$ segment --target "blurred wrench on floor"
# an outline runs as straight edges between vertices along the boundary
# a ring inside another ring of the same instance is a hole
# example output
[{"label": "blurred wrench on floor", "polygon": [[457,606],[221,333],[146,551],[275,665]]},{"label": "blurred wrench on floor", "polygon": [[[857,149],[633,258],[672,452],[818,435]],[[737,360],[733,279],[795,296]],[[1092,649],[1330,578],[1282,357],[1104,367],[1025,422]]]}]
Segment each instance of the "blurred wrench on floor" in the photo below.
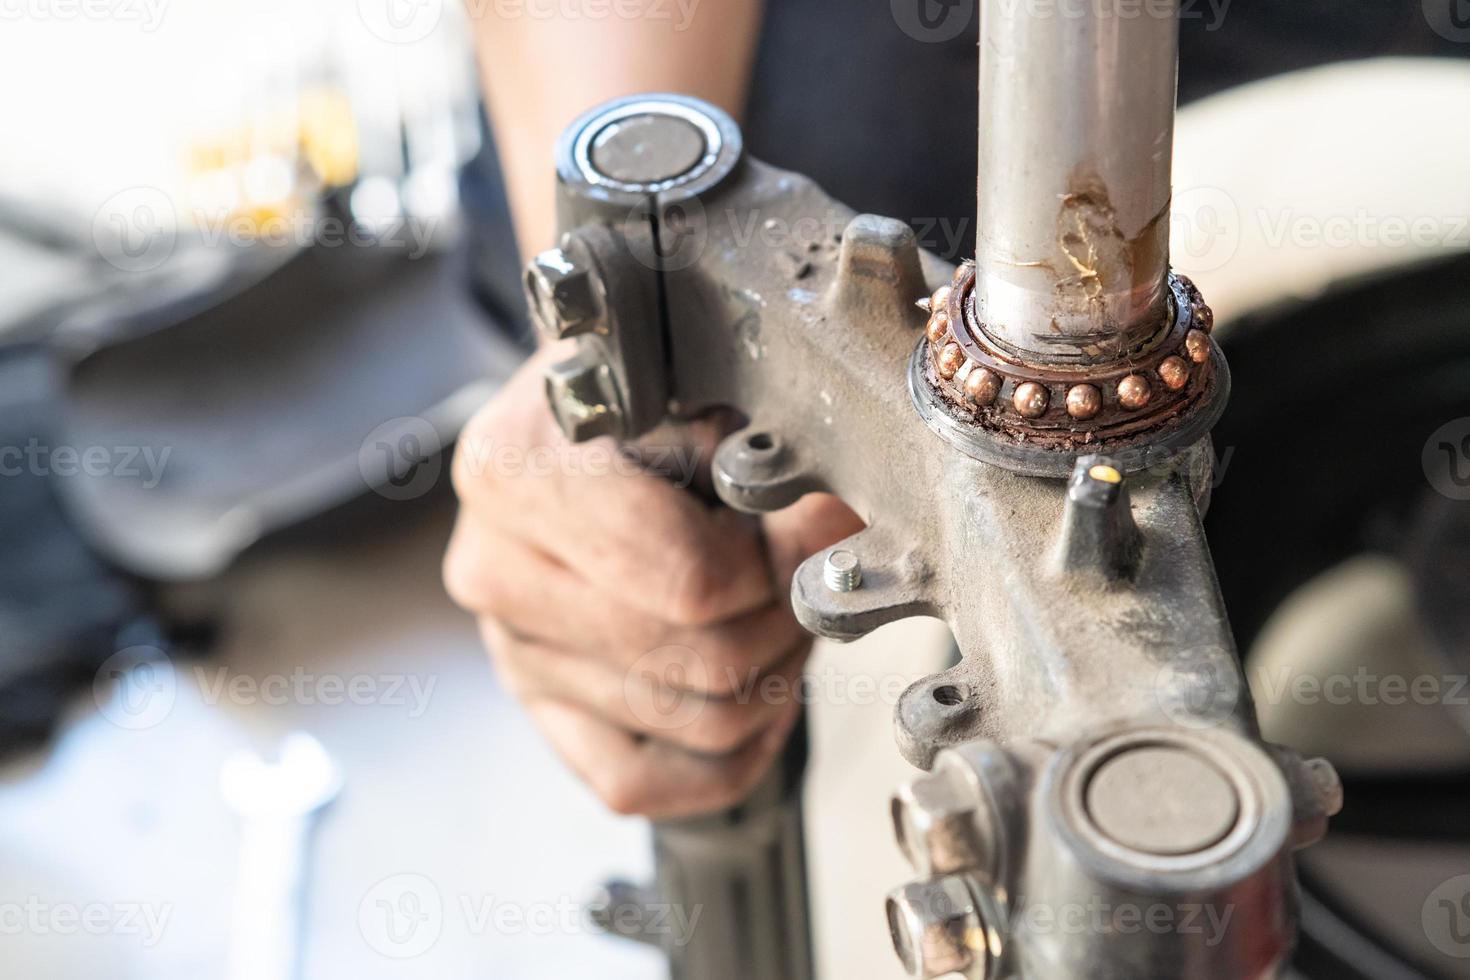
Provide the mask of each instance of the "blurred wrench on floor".
[{"label": "blurred wrench on floor", "polygon": [[288,735],[281,744],[278,762],[270,763],[251,750],[243,750],[228,758],[220,773],[220,786],[226,802],[241,818],[241,849],[235,900],[228,980],[294,980],[300,968],[301,924],[309,842],[315,818],[341,792],[342,774],[321,744],[312,736],[299,732]]}]

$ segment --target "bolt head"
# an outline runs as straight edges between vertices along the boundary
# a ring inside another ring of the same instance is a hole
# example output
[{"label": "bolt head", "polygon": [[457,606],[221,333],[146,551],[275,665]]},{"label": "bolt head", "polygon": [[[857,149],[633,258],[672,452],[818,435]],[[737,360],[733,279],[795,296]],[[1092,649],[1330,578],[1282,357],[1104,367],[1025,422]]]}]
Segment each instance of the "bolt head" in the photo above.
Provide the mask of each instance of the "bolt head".
[{"label": "bolt head", "polygon": [[992,828],[988,810],[975,791],[950,771],[942,771],[917,778],[901,787],[892,799],[892,818],[898,843],[918,873],[925,876],[966,871],[975,873],[983,880],[988,879],[993,870]]},{"label": "bolt head", "polygon": [[556,248],[539,254],[531,261],[526,274],[526,286],[530,308],[540,330],[550,339],[557,340],[580,335],[595,330],[602,320],[602,282],[589,262],[578,259],[568,249]]},{"label": "bolt head", "polygon": [[970,975],[984,975],[988,964],[988,947],[980,914],[969,883],[964,876],[944,876],[906,885],[892,892],[888,899],[888,917],[894,946],[908,976],[925,980],[973,970]]},{"label": "bolt head", "polygon": [[583,353],[568,360],[552,365],[545,373],[547,397],[554,415],[563,432],[570,441],[578,443],[602,436],[622,438],[624,431],[624,417],[616,393],[616,385],[610,368],[605,364]]}]

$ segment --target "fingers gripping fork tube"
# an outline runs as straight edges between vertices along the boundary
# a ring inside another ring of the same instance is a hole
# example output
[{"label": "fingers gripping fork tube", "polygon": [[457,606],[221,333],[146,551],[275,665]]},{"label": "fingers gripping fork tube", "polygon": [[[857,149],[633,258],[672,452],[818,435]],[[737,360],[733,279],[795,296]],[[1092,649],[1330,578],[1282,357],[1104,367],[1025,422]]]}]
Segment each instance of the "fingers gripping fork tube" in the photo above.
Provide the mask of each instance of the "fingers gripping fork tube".
[{"label": "fingers gripping fork tube", "polygon": [[[751,421],[719,446],[712,466],[719,496],[741,511],[777,510],[813,490],[837,493],[865,519],[868,529],[805,562],[791,585],[796,614],[813,633],[847,641],[905,616],[936,616],[949,624],[963,656],[958,666],[912,685],[895,708],[898,748],[927,773],[893,798],[894,829],[917,877],[891,895],[887,913],[898,955],[910,976],[1091,978],[1275,976],[1290,952],[1296,921],[1291,850],[1320,838],[1341,797],[1331,766],[1261,742],[1200,523],[1213,480],[1209,432],[1229,393],[1228,367],[1210,334],[1214,316],[1193,284],[1167,270],[1167,208],[1177,25],[1152,16],[1108,17],[1100,7],[1038,25],[1036,5],[983,3],[980,260],[957,270],[920,251],[904,222],[851,212],[804,178],[744,157],[735,125],[713,107],[667,95],[618,101],[591,112],[567,132],[559,160],[562,246],[535,261],[527,279],[544,331],[579,338],[577,354],[547,378],[553,408],[571,438],[635,438],[667,419],[731,405]],[[678,852],[728,855],[713,876],[660,872],[660,879],[726,883],[686,902],[742,891],[762,850],[730,833]],[[735,959],[729,934],[721,934],[692,979],[738,975],[707,965]],[[768,935],[798,905],[771,903],[781,911],[755,927]],[[805,918],[794,916],[790,942],[806,953]],[[795,792],[758,797],[793,812]],[[761,916],[763,904],[749,901],[732,921]],[[755,802],[735,819],[760,820]]]}]

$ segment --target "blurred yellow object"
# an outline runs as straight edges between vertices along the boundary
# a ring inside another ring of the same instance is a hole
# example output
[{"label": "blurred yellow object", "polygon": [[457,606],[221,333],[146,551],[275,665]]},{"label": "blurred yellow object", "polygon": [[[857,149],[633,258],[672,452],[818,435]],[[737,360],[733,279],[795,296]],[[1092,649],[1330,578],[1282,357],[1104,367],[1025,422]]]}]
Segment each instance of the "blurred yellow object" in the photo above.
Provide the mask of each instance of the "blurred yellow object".
[{"label": "blurred yellow object", "polygon": [[199,227],[227,227],[232,237],[243,239],[275,239],[309,207],[308,201],[321,189],[349,185],[357,179],[359,170],[359,139],[351,104],[340,90],[321,88],[302,92],[292,112],[282,112],[267,120],[256,119],[197,137],[189,147],[187,165],[192,178],[190,194],[193,223]]},{"label": "blurred yellow object", "polygon": [[300,102],[298,139],[307,163],[325,186],[338,187],[352,183],[358,176],[359,148],[357,129],[351,105],[345,94],[336,90],[322,89],[304,93]]},{"label": "blurred yellow object", "polygon": [[303,239],[303,230],[309,230],[311,225],[311,212],[307,203],[297,198],[288,198],[274,204],[249,207],[237,212],[226,231],[232,238],[264,242],[268,245],[305,245],[309,243]]}]

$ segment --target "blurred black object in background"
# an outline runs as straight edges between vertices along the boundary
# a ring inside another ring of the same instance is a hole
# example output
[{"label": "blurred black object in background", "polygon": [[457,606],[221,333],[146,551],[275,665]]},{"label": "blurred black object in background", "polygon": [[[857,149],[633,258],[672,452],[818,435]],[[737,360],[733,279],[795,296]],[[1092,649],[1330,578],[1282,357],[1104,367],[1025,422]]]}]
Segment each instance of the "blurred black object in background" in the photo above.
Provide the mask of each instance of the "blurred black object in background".
[{"label": "blurred black object in background", "polygon": [[57,716],[78,686],[90,684],[100,665],[121,645],[163,642],[156,627],[144,613],[140,588],[105,565],[75,531],[55,496],[58,479],[52,463],[60,374],[56,356],[42,346],[29,344],[0,350],[0,524],[0,668],[0,758],[34,745],[48,734]]},{"label": "blurred black object in background", "polygon": [[151,582],[197,580],[216,575],[254,542],[374,494],[391,502],[425,496],[448,480],[441,460],[466,419],[524,357],[528,339],[514,269],[519,264],[492,147],[487,139],[459,176],[464,221],[415,223],[409,217],[370,232],[358,227],[348,190],[326,195],[316,207],[313,227],[353,230],[333,238],[280,245],[222,240],[206,246],[180,241],[159,269],[119,268],[86,243],[48,229],[40,214],[4,213],[6,259],[25,294],[0,324],[0,634],[0,755],[44,739],[71,695],[91,685],[108,656],[135,645],[169,651],[169,636],[185,626],[162,624],[146,613]]},{"label": "blurred black object in background", "polygon": [[[766,5],[764,26],[743,133],[752,155],[811,177],[836,198],[871,213],[899,217],[912,223],[925,246],[955,263],[974,254],[975,158],[957,146],[952,151],[902,154],[883,166],[853,166],[871,154],[875,120],[880,124],[887,146],[927,148],[958,119],[976,119],[979,95],[974,84],[978,2],[931,3],[946,25],[939,38],[917,39],[894,29],[890,3],[853,3],[848,0],[789,0]],[[1437,34],[1424,17],[1425,4],[1457,3],[1461,0],[1191,0],[1181,5],[1179,101],[1181,106],[1238,85],[1300,69],[1358,58],[1416,56],[1466,58],[1470,47]],[[1047,9],[1074,11],[1090,5],[1061,3]]]},{"label": "blurred black object in background", "polygon": [[[1393,634],[1393,650],[1375,652],[1374,622],[1319,624],[1362,636],[1361,649],[1328,650],[1328,667],[1345,678],[1388,661],[1404,676],[1463,681],[1470,646],[1466,618],[1463,545],[1470,522],[1470,501],[1448,498],[1425,469],[1426,439],[1457,417],[1470,433],[1470,308],[1463,285],[1470,280],[1470,257],[1459,256],[1345,285],[1318,299],[1233,322],[1226,343],[1235,380],[1231,404],[1213,436],[1222,467],[1206,526],[1236,639],[1243,654],[1258,643],[1276,611],[1312,582],[1331,582],[1332,572],[1366,554],[1403,567],[1412,585],[1409,618],[1421,622],[1435,642],[1430,671],[1422,675],[1407,656],[1415,637]],[[1438,764],[1424,761],[1441,755],[1429,714],[1452,733],[1455,721],[1470,732],[1470,710],[1454,695],[1416,712],[1412,704],[1335,726],[1257,691],[1265,732],[1272,737],[1272,721],[1298,725],[1284,741],[1331,756],[1342,777],[1346,804],[1325,843],[1298,856],[1305,905],[1297,965],[1307,976],[1380,980],[1445,975],[1442,961],[1425,959],[1417,907],[1382,901],[1379,881],[1341,870],[1338,849],[1382,848],[1380,856],[1436,845],[1463,847],[1470,824],[1470,776],[1447,750]],[[1286,652],[1295,671],[1324,670],[1311,649],[1297,647]],[[1386,752],[1400,757],[1397,765],[1366,764]]]},{"label": "blurred black object in background", "polygon": [[418,495],[428,487],[390,485],[452,444],[459,428],[521,355],[512,339],[491,325],[473,299],[465,248],[456,247],[419,256],[391,247],[344,245],[306,248],[269,277],[225,302],[166,329],[124,331],[131,339],[93,352],[76,365],[68,389],[65,434],[68,442],[88,446],[142,446],[168,458],[155,482],[145,470],[135,479],[82,477],[65,485],[67,503],[108,556],[133,571],[170,581],[216,574],[251,542],[376,489],[391,496]]}]

